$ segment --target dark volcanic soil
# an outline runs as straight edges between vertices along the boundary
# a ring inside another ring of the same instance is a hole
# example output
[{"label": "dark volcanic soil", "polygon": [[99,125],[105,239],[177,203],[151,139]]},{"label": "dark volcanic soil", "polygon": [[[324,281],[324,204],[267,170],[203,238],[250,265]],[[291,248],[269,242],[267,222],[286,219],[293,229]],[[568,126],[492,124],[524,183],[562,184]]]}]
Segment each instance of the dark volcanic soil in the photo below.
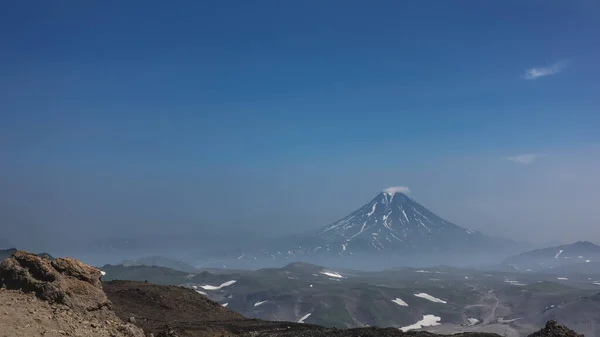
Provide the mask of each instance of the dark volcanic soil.
[{"label": "dark volcanic soil", "polygon": [[272,322],[248,319],[212,301],[190,289],[173,286],[161,286],[148,283],[129,281],[110,281],[103,284],[103,289],[113,304],[112,308],[120,318],[127,321],[133,316],[136,325],[140,327],[148,334],[152,333],[156,335],[172,330],[179,336],[209,336],[238,335],[257,330],[277,331],[291,325],[298,329],[312,326],[295,323]]},{"label": "dark volcanic soil", "polygon": [[[301,337],[324,336],[355,337],[422,336],[426,337],[437,336],[426,332],[412,332],[404,333],[394,328],[362,328],[345,330],[341,329],[333,329],[307,324],[284,322],[271,322],[245,318],[238,314],[212,301],[190,289],[172,286],[160,286],[148,283],[128,281],[110,281],[103,284],[104,291],[113,304],[112,308],[120,318],[126,321],[133,317],[136,325],[142,328],[147,335],[192,337],[201,336],[244,336],[259,337],[263,336],[282,337]],[[498,337],[498,335],[481,333],[468,333],[455,336],[474,337]]]}]

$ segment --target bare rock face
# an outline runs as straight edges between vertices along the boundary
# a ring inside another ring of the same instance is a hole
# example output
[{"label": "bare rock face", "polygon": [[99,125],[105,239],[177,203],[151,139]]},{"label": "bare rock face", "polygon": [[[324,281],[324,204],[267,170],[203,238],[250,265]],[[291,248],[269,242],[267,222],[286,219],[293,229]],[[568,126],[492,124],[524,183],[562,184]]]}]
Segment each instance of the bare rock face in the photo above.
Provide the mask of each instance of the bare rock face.
[{"label": "bare rock face", "polygon": [[[138,327],[119,319],[111,309],[111,303],[102,289],[101,271],[72,258],[59,258],[52,260],[22,251],[17,251],[0,263],[0,308],[5,314],[0,317],[0,325],[7,336],[62,336],[66,335],[88,337],[143,337],[145,333]],[[36,315],[32,321],[30,315]]]},{"label": "bare rock face", "polygon": [[91,267],[71,258],[58,258],[51,261],[30,253],[22,251],[17,251],[9,258],[0,263],[0,279],[7,289],[22,290],[26,292],[34,292],[38,297],[51,303],[63,304],[73,309],[82,310],[96,310],[106,307],[110,308],[111,303],[103,292],[100,280],[101,274],[98,269]]},{"label": "bare rock face", "polygon": [[528,337],[584,337],[584,334],[579,334],[572,330],[564,326],[560,325],[554,320],[551,320],[547,322],[545,327],[538,331],[534,333],[529,335]]}]

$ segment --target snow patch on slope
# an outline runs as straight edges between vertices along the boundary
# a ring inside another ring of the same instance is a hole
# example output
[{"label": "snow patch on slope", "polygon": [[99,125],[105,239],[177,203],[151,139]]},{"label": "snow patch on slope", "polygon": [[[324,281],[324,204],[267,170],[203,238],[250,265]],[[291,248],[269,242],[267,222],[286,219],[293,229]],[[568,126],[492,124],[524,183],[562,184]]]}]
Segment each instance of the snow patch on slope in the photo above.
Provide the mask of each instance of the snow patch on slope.
[{"label": "snow patch on slope", "polygon": [[405,327],[399,328],[404,332],[411,330],[418,329],[424,327],[440,325],[441,317],[436,316],[432,315],[423,315],[423,319],[411,325]]},{"label": "snow patch on slope", "polygon": [[309,313],[305,315],[300,318],[297,322],[298,323],[304,323],[304,321],[313,313]]},{"label": "snow patch on slope", "polygon": [[476,325],[476,324],[480,322],[479,319],[475,318],[467,318],[467,325],[470,326]]},{"label": "snow patch on slope", "polygon": [[428,300],[432,302],[441,303],[446,304],[447,302],[443,300],[430,295],[426,293],[417,293],[419,294],[414,294],[414,296]]},{"label": "snow patch on slope", "polygon": [[374,213],[376,209],[377,203],[374,203],[372,207],[372,210],[367,214],[369,218],[373,213]]},{"label": "snow patch on slope", "polygon": [[231,285],[237,282],[235,281],[237,280],[232,280],[225,282],[218,286],[207,285],[203,285],[201,286],[200,287],[206,290],[219,290],[223,288]]},{"label": "snow patch on slope", "polygon": [[335,278],[345,278],[342,275],[336,272],[332,271],[321,271],[320,274],[326,275]]},{"label": "snow patch on slope", "polygon": [[409,306],[406,302],[399,298],[395,298],[397,299],[391,300],[391,301],[401,306],[409,307],[407,306]]}]

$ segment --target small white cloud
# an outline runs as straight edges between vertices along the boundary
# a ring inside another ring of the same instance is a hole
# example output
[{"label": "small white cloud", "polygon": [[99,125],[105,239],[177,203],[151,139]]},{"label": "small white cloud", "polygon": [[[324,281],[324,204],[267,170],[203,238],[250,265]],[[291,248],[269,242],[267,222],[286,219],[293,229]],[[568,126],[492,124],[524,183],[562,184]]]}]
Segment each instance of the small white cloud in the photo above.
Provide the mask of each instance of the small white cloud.
[{"label": "small white cloud", "polygon": [[561,72],[566,68],[567,64],[564,60],[553,64],[547,67],[536,67],[528,69],[523,76],[525,79],[530,80],[552,75],[557,74]]},{"label": "small white cloud", "polygon": [[542,154],[524,154],[520,155],[507,157],[507,159],[516,163],[523,164],[531,164],[535,162],[541,155]]},{"label": "small white cloud", "polygon": [[401,193],[406,194],[410,193],[410,189],[408,187],[404,186],[391,186],[393,187],[389,187],[382,190],[384,191],[382,192],[391,194],[396,193]]}]

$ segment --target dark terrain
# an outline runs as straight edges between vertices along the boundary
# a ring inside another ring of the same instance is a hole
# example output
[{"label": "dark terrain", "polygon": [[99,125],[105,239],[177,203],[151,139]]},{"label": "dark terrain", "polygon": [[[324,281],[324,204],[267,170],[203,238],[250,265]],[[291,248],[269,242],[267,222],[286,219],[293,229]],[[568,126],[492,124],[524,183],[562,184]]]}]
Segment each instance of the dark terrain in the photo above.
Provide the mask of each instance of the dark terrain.
[{"label": "dark terrain", "polygon": [[[599,336],[600,314],[599,275],[552,275],[547,273],[486,271],[448,267],[418,269],[406,268],[369,272],[346,269],[331,269],[303,263],[293,263],[283,268],[270,268],[252,271],[216,269],[191,274],[162,267],[134,266],[130,267],[106,265],[101,268],[106,273],[104,280],[129,280],[184,287],[194,291],[246,317],[269,321],[286,321],[297,322],[306,315],[302,322],[332,328],[359,328],[373,326],[400,328],[410,326],[422,320],[425,314],[440,317],[439,325],[425,327],[421,330],[442,334],[450,334],[466,332],[491,333],[514,337],[530,335],[550,320],[555,320],[589,336]],[[445,302],[438,303],[414,296],[419,293],[426,293]]]},{"label": "dark terrain", "polygon": [[[50,259],[20,251],[0,263],[0,308],[5,312],[0,318],[0,336],[126,336],[131,337],[143,335],[139,328],[148,336],[252,336],[440,336],[429,332],[413,331],[405,333],[395,328],[359,328],[346,330],[299,323],[265,321],[256,319],[248,319],[226,308],[191,289],[175,286],[161,286],[144,282],[120,281],[100,282],[102,271],[70,258]],[[550,322],[546,327],[535,336],[577,336],[574,332]],[[457,336],[500,336],[495,334],[471,332],[461,334]],[[19,319],[26,316],[26,311],[36,319]]]},{"label": "dark terrain", "polygon": [[[365,328],[345,329],[327,328],[315,325],[286,322],[273,322],[254,319],[247,319],[194,292],[193,290],[180,287],[155,285],[148,283],[128,281],[110,281],[104,283],[103,287],[108,297],[113,303],[113,309],[123,321],[133,321],[147,333],[159,336],[178,336],[184,337],[205,336],[283,336],[296,337],[307,336],[362,336],[366,337],[407,336],[418,336],[431,337],[439,335],[421,331],[411,331],[405,333],[395,328],[381,328],[371,327]],[[453,336],[476,337],[495,337],[500,335],[488,333],[462,333]]]}]

